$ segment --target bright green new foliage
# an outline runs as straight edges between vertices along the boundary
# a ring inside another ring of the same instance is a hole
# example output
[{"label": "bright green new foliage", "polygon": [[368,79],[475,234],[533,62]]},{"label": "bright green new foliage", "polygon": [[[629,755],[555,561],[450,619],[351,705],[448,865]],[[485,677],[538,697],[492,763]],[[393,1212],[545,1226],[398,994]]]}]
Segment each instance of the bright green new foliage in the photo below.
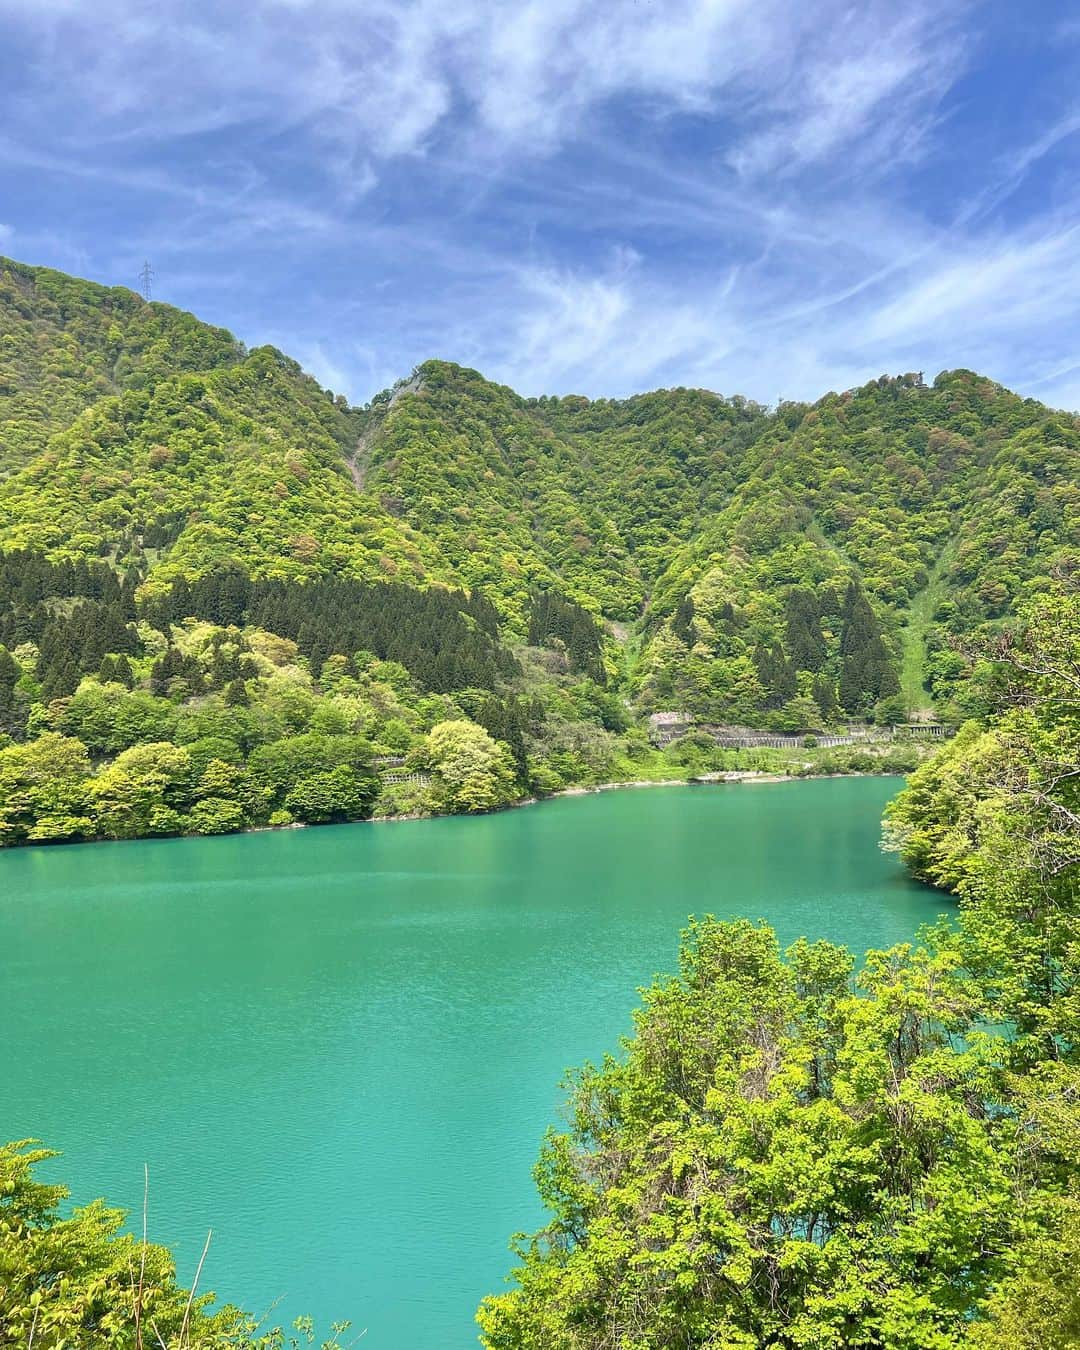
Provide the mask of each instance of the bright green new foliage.
[{"label": "bright green new foliage", "polygon": [[667,1347],[991,1347],[995,1350],[1045,1350],[1080,1343],[1080,1306],[1075,1264],[1080,1239],[1080,599],[1062,588],[1032,605],[986,649],[978,677],[997,712],[985,726],[973,723],[914,776],[889,811],[887,844],[900,850],[918,874],[961,897],[959,924],[926,934],[927,946],[869,953],[853,984],[851,958],[829,945],[798,942],[782,959],[771,932],[745,922],[693,924],[684,937],[679,978],[647,989],[623,1056],[571,1078],[570,1129],[547,1137],[537,1170],[539,1190],[553,1218],[546,1229],[518,1246],[517,1288],[484,1301],[478,1317],[490,1350],[663,1350]]},{"label": "bright green new foliage", "polygon": [[[231,337],[163,304],[5,260],[0,266],[0,548],[42,551],[54,560],[107,557],[154,595],[170,579],[241,567],[257,578],[391,578],[413,586],[444,582],[484,594],[516,640],[531,629],[530,596],[555,592],[609,622],[611,666],[634,638],[626,684],[640,709],[677,706],[711,721],[748,721],[801,730],[842,715],[897,720],[911,704],[967,711],[950,638],[1004,618],[1066,565],[1080,543],[1077,421],[966,371],[884,377],[853,390],[769,411],[743,399],[683,388],[619,399],[525,398],[451,362],[428,361],[361,411],[324,391],[290,359],[269,347],[248,353]],[[906,658],[904,698],[896,678],[902,651]]]},{"label": "bright green new foliage", "polygon": [[1000,1114],[1002,1082],[998,1048],[972,1031],[978,1003],[951,955],[898,949],[874,956],[851,989],[852,958],[828,944],[800,942],[782,960],[771,932],[748,924],[704,921],[685,934],[679,978],[648,989],[624,1060],[587,1068],[573,1080],[571,1130],[548,1137],[538,1169],[539,1188],[554,1217],[549,1228],[521,1248],[520,1289],[488,1300],[479,1315],[489,1347],[619,1347],[623,1350],[684,1346],[941,1347],[962,1344],[966,1318],[979,1309],[1024,1225],[1017,1203],[1017,1156],[1013,1121]]},{"label": "bright green new foliage", "polygon": [[1016,626],[997,641],[993,651],[992,695],[1003,709],[984,728],[972,722],[933,760],[919,770],[887,812],[888,839],[918,876],[957,892],[964,903],[965,960],[988,984],[1002,1020],[1014,1025],[1013,1052],[1020,1063],[1072,1056],[1080,1038],[1080,601],[1072,591],[1053,595],[1025,610]]},{"label": "bright green new foliage", "polygon": [[428,734],[426,750],[436,781],[436,799],[445,810],[471,812],[489,810],[508,804],[515,796],[515,780],[513,764],[506,746],[498,744],[485,729],[467,720],[440,721]]},{"label": "bright green new foliage", "polygon": [[[81,1350],[90,1346],[111,1350],[281,1350],[314,1344],[314,1333],[308,1318],[298,1320],[295,1335],[288,1336],[279,1328],[260,1329],[250,1317],[229,1306],[213,1311],[214,1296],[177,1286],[174,1261],[167,1249],[121,1231],[128,1216],[97,1201],[62,1218],[59,1207],[69,1194],[63,1186],[45,1184],[35,1179],[33,1168],[56,1155],[29,1140],[0,1145],[0,1345],[57,1350]],[[336,1336],[348,1330],[348,1322],[333,1327],[334,1337],[322,1343],[322,1350],[342,1350]]]}]

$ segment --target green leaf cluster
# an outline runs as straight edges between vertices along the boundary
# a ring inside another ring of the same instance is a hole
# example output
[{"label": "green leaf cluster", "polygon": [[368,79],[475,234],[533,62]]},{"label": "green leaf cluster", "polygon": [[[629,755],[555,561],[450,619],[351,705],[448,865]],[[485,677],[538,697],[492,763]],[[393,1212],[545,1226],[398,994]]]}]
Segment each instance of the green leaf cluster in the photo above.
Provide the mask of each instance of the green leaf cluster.
[{"label": "green leaf cluster", "polygon": [[[60,1207],[69,1195],[65,1187],[37,1180],[33,1170],[57,1155],[29,1139],[0,1145],[0,1344],[47,1350],[80,1350],[90,1346],[118,1350],[293,1350],[315,1343],[310,1318],[299,1318],[292,1335],[279,1328],[263,1328],[231,1305],[214,1310],[214,1295],[179,1287],[170,1251],[123,1231],[128,1215],[97,1201],[64,1215]],[[334,1325],[332,1338],[322,1342],[322,1350],[341,1350],[348,1322]]]},{"label": "green leaf cluster", "polygon": [[647,988],[622,1054],[570,1076],[569,1128],[547,1135],[535,1176],[551,1220],[539,1233],[517,1239],[513,1289],[485,1300],[477,1317],[490,1350],[662,1350],[666,1347],[766,1347],[1043,1350],[1077,1344],[1080,1320],[1075,1264],[1080,1232],[1080,596],[1061,589],[1024,607],[1017,621],[985,648],[987,696],[997,707],[984,725],[973,723],[919,770],[889,811],[887,839],[922,877],[960,897],[959,920],[925,933],[923,945],[868,953],[859,971],[843,949],[800,940],[782,957],[771,930],[746,922],[695,921],[684,935],[678,976]]}]

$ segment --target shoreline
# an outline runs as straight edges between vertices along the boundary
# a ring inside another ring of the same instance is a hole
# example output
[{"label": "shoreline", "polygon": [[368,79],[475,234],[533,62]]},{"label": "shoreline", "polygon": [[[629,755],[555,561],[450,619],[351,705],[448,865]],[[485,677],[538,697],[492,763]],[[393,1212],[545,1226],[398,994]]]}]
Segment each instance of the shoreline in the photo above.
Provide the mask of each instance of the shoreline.
[{"label": "shoreline", "polygon": [[[766,783],[797,781],[796,776],[756,770],[734,770],[696,776],[683,779],[641,779],[612,781],[594,785],[582,785],[565,788],[541,797],[530,798],[520,805],[531,804],[560,797],[577,796],[620,789],[660,787],[708,786],[749,782]],[[807,775],[804,777],[876,776],[855,773],[848,775]]]},{"label": "shoreline", "polygon": [[[526,797],[490,811],[471,813],[412,813],[372,817],[350,821],[326,823],[361,825],[443,819],[466,819],[530,807],[563,798],[575,798],[617,790],[632,789],[792,783],[826,779],[881,777],[904,777],[904,773],[879,773],[865,770],[794,775],[760,770],[735,770],[680,779],[645,779],[619,780],[590,785],[575,785],[538,796]],[[236,834],[316,828],[324,826],[298,822],[277,826],[253,826]],[[171,837],[204,838],[213,836],[188,835]]]},{"label": "shoreline", "polygon": [[314,822],[295,821],[280,825],[250,825],[243,829],[214,834],[183,834],[143,835],[128,839],[96,839],[41,841],[27,841],[1,848],[0,855],[36,848],[72,848],[88,846],[128,844],[152,841],[223,838],[266,833],[276,833],[350,825],[372,825],[444,819],[465,819],[535,806],[561,798],[570,798],[627,789],[791,783],[821,779],[877,777],[905,777],[902,773],[883,774],[865,770],[842,773],[783,774],[761,770],[731,770],[681,779],[641,779],[614,781],[591,785],[575,785],[539,796],[526,797],[490,811],[471,813],[410,813],[340,821]]}]

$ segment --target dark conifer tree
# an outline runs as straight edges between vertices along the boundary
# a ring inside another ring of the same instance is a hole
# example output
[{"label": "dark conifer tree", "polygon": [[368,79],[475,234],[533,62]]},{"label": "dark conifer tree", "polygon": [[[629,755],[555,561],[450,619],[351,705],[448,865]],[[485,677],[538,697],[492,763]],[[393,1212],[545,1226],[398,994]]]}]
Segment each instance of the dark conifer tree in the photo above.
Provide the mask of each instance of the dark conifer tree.
[{"label": "dark conifer tree", "polygon": [[813,685],[813,697],[821,712],[823,719],[828,723],[834,721],[839,711],[834,681],[825,674],[820,674],[815,677]]},{"label": "dark conifer tree", "polygon": [[0,734],[9,736],[15,739],[21,739],[26,726],[26,709],[24,701],[19,696],[16,686],[20,677],[20,669],[13,656],[4,647],[0,647]]},{"label": "dark conifer tree", "polygon": [[190,587],[185,577],[181,576],[173,582],[171,593],[171,622],[181,623],[185,618],[195,615]]},{"label": "dark conifer tree", "polygon": [[853,580],[848,587],[842,608],[841,667],[838,691],[840,704],[848,713],[866,716],[877,701],[899,692],[899,681],[883,640],[880,626],[860,586]]},{"label": "dark conifer tree", "polygon": [[694,603],[692,597],[687,594],[677,607],[672,619],[672,630],[687,647],[692,647],[697,640],[697,634],[693,623],[694,615]]},{"label": "dark conifer tree", "polygon": [[224,689],[224,700],[227,706],[248,706],[250,699],[244,681],[238,678],[229,683]]},{"label": "dark conifer tree", "polygon": [[796,588],[789,592],[786,602],[786,643],[787,651],[796,669],[816,672],[821,669],[826,657],[826,645],[820,624],[820,613],[816,594],[808,589]]},{"label": "dark conifer tree", "polygon": [[607,681],[602,656],[602,636],[600,628],[593,616],[586,610],[561,596],[548,592],[537,592],[531,597],[528,636],[530,646],[551,646],[555,639],[566,649],[571,670],[586,675],[601,685]]},{"label": "dark conifer tree", "polygon": [[135,680],[134,673],[127,655],[121,654],[116,659],[114,665],[114,680],[129,689],[134,688]]}]

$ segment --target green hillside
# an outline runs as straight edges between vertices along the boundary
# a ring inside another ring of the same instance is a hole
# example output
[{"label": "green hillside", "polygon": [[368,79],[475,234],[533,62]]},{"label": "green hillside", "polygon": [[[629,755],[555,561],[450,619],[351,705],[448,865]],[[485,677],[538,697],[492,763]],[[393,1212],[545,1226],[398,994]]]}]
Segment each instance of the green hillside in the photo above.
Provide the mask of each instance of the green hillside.
[{"label": "green hillside", "polygon": [[[744,724],[788,733],[819,732],[851,718],[889,723],[931,708],[952,721],[980,708],[966,640],[1069,571],[1080,548],[1080,422],[965,371],[891,378],[770,412],[744,399],[679,388],[624,399],[526,398],[452,363],[431,360],[361,410],[330,394],[275,348],[248,351],[228,333],[131,293],[0,259],[0,720],[16,747],[50,733],[71,737],[87,751],[87,783],[107,758],[152,742],[182,743],[188,719],[231,692],[232,705],[258,709],[259,730],[229,742],[237,764],[284,735],[309,734],[316,707],[335,735],[362,736],[372,753],[350,765],[359,783],[376,759],[408,759],[419,797],[386,782],[362,809],[433,808],[424,744],[440,720],[482,726],[514,761],[497,799],[582,781],[728,767],[709,738],[677,744],[660,764],[645,739],[644,715],[673,708],[700,724]],[[107,686],[171,707],[102,740],[69,710]],[[247,784],[240,824],[282,815],[288,791],[254,799]],[[157,821],[183,828],[200,796],[189,783]],[[293,716],[280,711],[281,680],[305,691]],[[348,793],[325,817],[354,813],[360,798]],[[13,838],[41,826],[38,807],[14,828]],[[96,820],[85,800],[66,820]]]}]

